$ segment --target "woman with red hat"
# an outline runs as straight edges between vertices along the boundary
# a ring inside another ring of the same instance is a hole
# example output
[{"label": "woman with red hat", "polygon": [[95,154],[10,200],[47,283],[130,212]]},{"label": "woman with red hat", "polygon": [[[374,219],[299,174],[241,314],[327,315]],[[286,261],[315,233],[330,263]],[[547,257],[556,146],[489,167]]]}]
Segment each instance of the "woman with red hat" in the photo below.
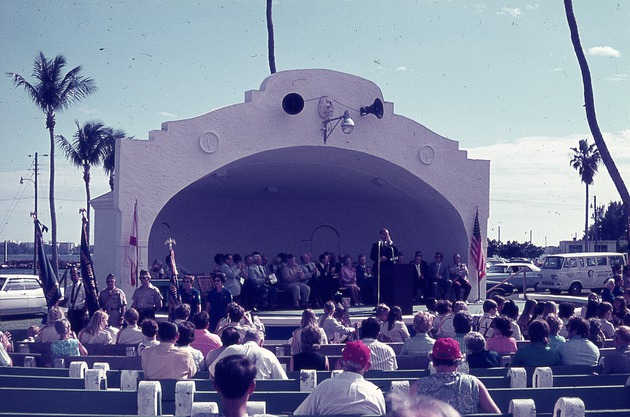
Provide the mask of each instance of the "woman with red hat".
[{"label": "woman with red hat", "polygon": [[457,368],[463,359],[458,342],[451,338],[440,338],[434,343],[431,356],[436,372],[428,377],[421,378],[414,384],[412,391],[419,395],[426,395],[446,402],[462,414],[487,413],[497,413],[501,412],[489,394],[483,383],[474,376],[457,372]]}]

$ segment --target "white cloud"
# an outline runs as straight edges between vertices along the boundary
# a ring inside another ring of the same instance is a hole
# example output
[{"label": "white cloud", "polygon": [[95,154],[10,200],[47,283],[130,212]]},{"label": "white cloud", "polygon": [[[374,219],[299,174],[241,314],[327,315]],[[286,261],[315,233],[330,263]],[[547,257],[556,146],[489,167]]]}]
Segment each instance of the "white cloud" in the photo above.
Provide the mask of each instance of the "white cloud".
[{"label": "white cloud", "polygon": [[169,112],[163,111],[159,112],[159,114],[164,117],[171,118],[177,118],[177,115],[174,114]]},{"label": "white cloud", "polygon": [[629,74],[625,73],[618,73],[606,79],[609,81],[616,81],[614,82],[623,81],[628,81],[629,79]]},{"label": "white cloud", "polygon": [[[492,239],[496,239],[499,225],[501,229],[501,239],[524,241],[529,239],[529,231],[533,230],[533,243],[544,246],[546,237],[548,245],[557,245],[558,241],[570,239],[576,232],[581,235],[584,223],[584,209],[585,187],[580,181],[578,173],[569,165],[570,148],[577,146],[579,139],[586,138],[593,143],[592,136],[588,133],[562,137],[532,137],[522,138],[511,143],[496,144],[467,150],[469,157],[479,159],[487,159],[491,160],[490,189],[490,215],[487,234]],[[606,142],[618,168],[624,178],[630,178],[630,147],[626,146],[630,138],[630,128],[614,135],[604,134]],[[591,197],[597,195],[598,205],[606,204],[610,201],[619,201],[620,198],[602,162],[594,184],[589,190]]]},{"label": "white cloud", "polygon": [[485,9],[485,5],[481,4],[473,4],[473,5],[477,11],[477,12],[481,12]]},{"label": "white cloud", "polygon": [[496,14],[509,14],[513,17],[520,17],[522,14],[522,12],[520,8],[514,8],[502,7],[498,13]]},{"label": "white cloud", "polygon": [[563,70],[563,68],[559,67],[554,68],[552,71],[555,72],[562,72]]},{"label": "white cloud", "polygon": [[594,56],[614,57],[617,58],[621,56],[621,52],[609,46],[595,46],[597,47],[592,47],[588,49],[588,51],[589,55]]},{"label": "white cloud", "polygon": [[537,4],[533,5],[528,4],[527,6],[526,4],[526,9],[529,10],[538,10],[540,7],[541,6]]},{"label": "white cloud", "polygon": [[406,66],[401,66],[397,67],[394,71],[407,71],[407,70]]}]

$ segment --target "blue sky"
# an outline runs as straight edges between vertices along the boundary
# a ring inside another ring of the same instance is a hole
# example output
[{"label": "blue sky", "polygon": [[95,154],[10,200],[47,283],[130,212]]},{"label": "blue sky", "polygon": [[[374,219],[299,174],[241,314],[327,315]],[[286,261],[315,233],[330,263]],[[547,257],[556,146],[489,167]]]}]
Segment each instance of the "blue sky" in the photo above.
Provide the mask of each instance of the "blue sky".
[{"label": "blue sky", "polygon": [[[367,0],[281,0],[274,2],[277,69],[326,68],[355,74],[374,81],[382,89],[385,100],[394,103],[395,112],[413,119],[441,135],[458,141],[471,157],[492,160],[489,236],[496,239],[499,225],[502,239],[528,240],[531,229],[535,244],[556,244],[559,239],[569,239],[584,226],[584,188],[568,162],[569,149],[581,138],[590,137],[584,114],[580,73],[572,48],[562,2],[483,1]],[[99,91],[57,117],[57,133],[69,136],[74,132],[74,122],[98,119],[141,139],[165,121],[191,117],[242,101],[245,90],[257,89],[268,74],[265,1],[112,1],[0,0],[0,70],[30,76],[34,57],[40,49],[49,57],[64,53],[70,68],[81,64],[85,75],[94,78]],[[623,174],[630,179],[630,58],[630,2],[577,0],[574,5],[583,45],[591,66],[599,123]],[[32,184],[19,185],[19,176],[32,177],[30,154],[49,152],[43,114],[5,77],[0,79],[0,180],[0,239],[30,240],[32,231],[28,213],[33,206]],[[79,208],[85,205],[81,174],[58,154],[59,241],[79,241]],[[618,198],[603,164],[592,188],[600,204]],[[40,218],[47,223],[47,160],[42,158]],[[93,173],[93,196],[108,191],[107,179],[98,168]]]}]

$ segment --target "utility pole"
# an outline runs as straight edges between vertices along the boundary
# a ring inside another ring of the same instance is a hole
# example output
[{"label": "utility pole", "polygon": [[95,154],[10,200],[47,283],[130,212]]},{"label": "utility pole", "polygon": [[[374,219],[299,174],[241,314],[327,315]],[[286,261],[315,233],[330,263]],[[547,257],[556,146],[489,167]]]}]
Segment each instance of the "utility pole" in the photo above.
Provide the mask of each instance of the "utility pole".
[{"label": "utility pole", "polygon": [[[29,179],[21,177],[20,182],[22,185],[24,181],[30,181],[34,183],[34,211],[31,215],[34,221],[34,238],[33,240],[34,244],[33,267],[33,274],[36,275],[38,274],[38,248],[37,229],[35,225],[35,220],[39,219],[38,218],[38,171],[39,173],[38,159],[39,153],[37,152],[33,155],[27,155],[30,157],[34,157],[34,180]],[[46,153],[42,156],[48,156]]]}]

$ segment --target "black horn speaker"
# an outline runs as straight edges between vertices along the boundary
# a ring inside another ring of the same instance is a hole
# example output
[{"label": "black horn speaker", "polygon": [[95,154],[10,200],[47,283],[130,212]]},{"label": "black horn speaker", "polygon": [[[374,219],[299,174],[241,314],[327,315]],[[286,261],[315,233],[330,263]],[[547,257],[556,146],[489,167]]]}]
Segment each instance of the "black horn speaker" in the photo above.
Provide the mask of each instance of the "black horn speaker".
[{"label": "black horn speaker", "polygon": [[363,116],[367,114],[374,114],[378,119],[382,119],[382,118],[384,114],[383,102],[378,98],[376,98],[373,103],[372,105],[360,108],[360,112],[361,116]]},{"label": "black horn speaker", "polygon": [[285,112],[290,115],[297,115],[303,110],[304,106],[304,99],[297,93],[289,93],[283,98],[282,103],[282,107]]}]

